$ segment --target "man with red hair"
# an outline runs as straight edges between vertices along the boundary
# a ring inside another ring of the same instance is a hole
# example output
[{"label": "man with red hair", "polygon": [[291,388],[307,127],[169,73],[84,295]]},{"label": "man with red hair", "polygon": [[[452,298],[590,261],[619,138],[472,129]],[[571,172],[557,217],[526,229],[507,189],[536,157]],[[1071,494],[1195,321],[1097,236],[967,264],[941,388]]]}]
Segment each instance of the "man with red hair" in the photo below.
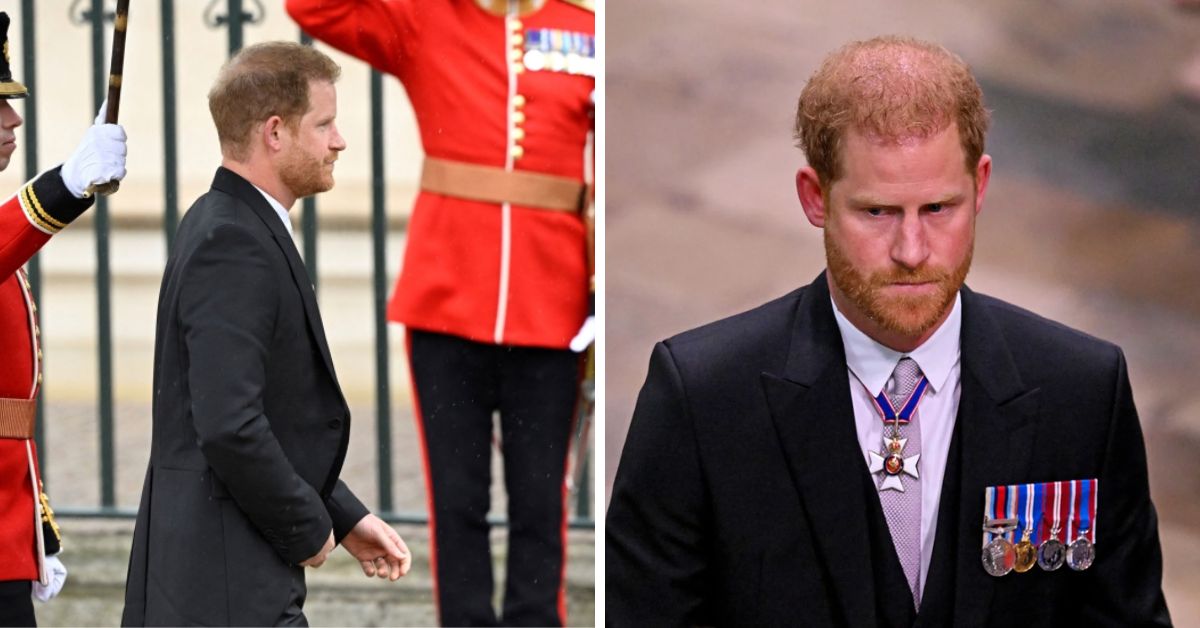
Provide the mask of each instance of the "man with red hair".
[{"label": "man with red hair", "polygon": [[[426,157],[407,236],[403,268],[388,308],[388,319],[405,325],[419,431],[424,455],[433,546],[431,554],[440,621],[448,625],[558,625],[565,622],[566,463],[580,378],[579,352],[591,342],[591,271],[587,217],[596,53],[593,2],[581,0],[287,0],[287,10],[307,34],[400,79],[412,104]],[[494,414],[498,414],[510,524],[506,589],[500,614],[492,608],[493,577],[488,534]]]},{"label": "man with red hair", "polygon": [[1114,346],[965,287],[977,224],[993,165],[983,146],[989,119],[978,84],[963,61],[940,46],[908,38],[882,37],[848,45],[828,56],[800,94],[795,134],[808,160],[795,179],[805,218],[823,231],[828,268],[811,284],[745,313],[673,337],[655,346],[615,480],[607,521],[607,617],[613,625],[1015,626],[1170,625],[1161,587],[1162,559],[1154,507],[1150,499],[1144,445],[1122,351]]}]

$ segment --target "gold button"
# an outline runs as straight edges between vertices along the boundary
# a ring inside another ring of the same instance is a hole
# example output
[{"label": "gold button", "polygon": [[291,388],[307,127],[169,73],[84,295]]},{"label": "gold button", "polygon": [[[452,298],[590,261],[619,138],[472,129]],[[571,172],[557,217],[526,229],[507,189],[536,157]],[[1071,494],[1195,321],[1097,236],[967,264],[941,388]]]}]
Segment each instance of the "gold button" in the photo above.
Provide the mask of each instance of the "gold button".
[{"label": "gold button", "polygon": [[41,360],[43,359],[43,354],[41,349],[38,349],[37,353],[37,357],[40,361]]},{"label": "gold button", "polygon": [[525,69],[522,63],[518,62],[512,64],[512,68],[511,69],[514,74],[519,74],[523,73]]},{"label": "gold button", "polygon": [[524,42],[524,35],[518,32],[516,32],[511,35],[510,39],[510,43],[514,46],[521,46]]},{"label": "gold button", "polygon": [[512,115],[512,119],[515,124],[519,125],[525,122],[526,117],[524,113],[520,111],[515,111]]},{"label": "gold button", "polygon": [[515,140],[522,140],[525,136],[525,132],[523,128],[514,128],[512,135]]},{"label": "gold button", "polygon": [[522,22],[519,19],[513,18],[508,20],[508,25],[511,30],[516,31],[520,30],[523,26]]},{"label": "gold button", "polygon": [[522,60],[524,55],[522,51],[518,49],[510,49],[510,60],[514,62],[518,62]]},{"label": "gold button", "polygon": [[524,152],[524,148],[518,145],[514,145],[510,150],[511,156],[515,159],[519,159],[523,156]]},{"label": "gold button", "polygon": [[40,336],[40,326],[36,325],[35,326],[34,331],[36,336]]},{"label": "gold button", "polygon": [[39,373],[37,379],[37,383],[40,384],[42,383],[43,379],[43,377],[41,373]]},{"label": "gold button", "polygon": [[512,97],[512,102],[515,108],[519,108],[523,107],[526,103],[526,96],[518,94]]}]

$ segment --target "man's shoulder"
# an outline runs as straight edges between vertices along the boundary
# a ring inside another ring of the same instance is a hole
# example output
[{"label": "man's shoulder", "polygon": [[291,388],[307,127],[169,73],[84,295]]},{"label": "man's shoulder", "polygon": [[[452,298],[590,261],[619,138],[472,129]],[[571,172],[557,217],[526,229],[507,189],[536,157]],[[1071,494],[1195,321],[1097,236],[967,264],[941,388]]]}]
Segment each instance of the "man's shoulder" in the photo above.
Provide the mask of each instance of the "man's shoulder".
[{"label": "man's shoulder", "polygon": [[201,245],[205,241],[210,240],[215,231],[245,231],[254,235],[259,239],[270,235],[269,229],[254,215],[249,206],[244,200],[223,190],[213,188],[199,196],[186,212],[181,220],[178,235],[181,245]]},{"label": "man's shoulder", "polygon": [[[1120,349],[1115,344],[1008,302],[988,295],[973,293],[969,302],[984,312],[996,325],[1018,363],[1040,365],[1048,369],[1067,367],[1076,370],[1090,366],[1111,365],[1120,354]],[[964,311],[964,316],[973,315],[968,311]]]}]

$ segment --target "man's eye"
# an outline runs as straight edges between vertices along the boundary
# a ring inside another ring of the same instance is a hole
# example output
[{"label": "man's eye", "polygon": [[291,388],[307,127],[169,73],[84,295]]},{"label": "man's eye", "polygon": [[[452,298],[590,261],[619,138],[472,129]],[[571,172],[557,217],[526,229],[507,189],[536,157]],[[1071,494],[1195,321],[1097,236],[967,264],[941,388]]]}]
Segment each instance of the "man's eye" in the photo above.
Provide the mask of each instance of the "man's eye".
[{"label": "man's eye", "polygon": [[871,207],[864,210],[871,216],[882,216],[886,212],[881,208],[875,207]]},{"label": "man's eye", "polygon": [[927,205],[927,210],[931,212],[936,213],[943,211],[946,207],[941,203],[934,203]]}]

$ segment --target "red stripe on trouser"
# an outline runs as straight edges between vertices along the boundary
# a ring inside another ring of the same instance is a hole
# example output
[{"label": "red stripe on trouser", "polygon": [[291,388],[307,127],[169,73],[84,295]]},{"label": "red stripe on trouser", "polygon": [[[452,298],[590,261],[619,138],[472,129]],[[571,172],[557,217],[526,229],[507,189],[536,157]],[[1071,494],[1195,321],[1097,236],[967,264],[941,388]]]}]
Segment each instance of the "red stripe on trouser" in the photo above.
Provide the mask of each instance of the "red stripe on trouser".
[{"label": "red stripe on trouser", "polygon": [[415,374],[412,359],[412,344],[411,331],[405,328],[405,348],[409,366],[409,375],[413,404],[413,412],[420,443],[425,479],[426,501],[429,520],[430,554],[430,568],[432,579],[433,595],[438,616],[441,624],[441,609],[437,573],[437,540],[431,468],[429,462],[429,456],[418,392],[415,380]]}]

